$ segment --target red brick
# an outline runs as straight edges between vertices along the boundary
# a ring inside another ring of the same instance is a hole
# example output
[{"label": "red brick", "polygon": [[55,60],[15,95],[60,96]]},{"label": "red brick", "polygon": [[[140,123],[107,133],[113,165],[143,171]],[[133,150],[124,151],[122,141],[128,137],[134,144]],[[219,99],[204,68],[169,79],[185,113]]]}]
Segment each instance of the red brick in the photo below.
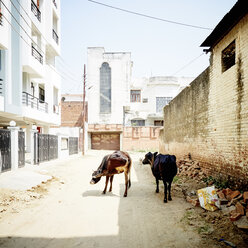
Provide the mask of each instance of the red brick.
[{"label": "red brick", "polygon": [[240,196],[240,192],[238,190],[233,192],[232,192],[230,196],[231,200],[239,196]]},{"label": "red brick", "polygon": [[245,203],[248,203],[248,191],[247,191],[243,193],[243,198]]},{"label": "red brick", "polygon": [[231,217],[230,218],[231,221],[237,221],[239,218],[240,220],[241,214],[239,213],[232,213]]},{"label": "red brick", "polygon": [[245,215],[245,210],[241,203],[239,202],[237,202],[235,206],[236,208],[236,212],[242,214],[240,215]]},{"label": "red brick", "polygon": [[223,192],[222,191],[218,191],[220,192],[217,192],[218,197],[221,199],[225,199],[225,196]]}]

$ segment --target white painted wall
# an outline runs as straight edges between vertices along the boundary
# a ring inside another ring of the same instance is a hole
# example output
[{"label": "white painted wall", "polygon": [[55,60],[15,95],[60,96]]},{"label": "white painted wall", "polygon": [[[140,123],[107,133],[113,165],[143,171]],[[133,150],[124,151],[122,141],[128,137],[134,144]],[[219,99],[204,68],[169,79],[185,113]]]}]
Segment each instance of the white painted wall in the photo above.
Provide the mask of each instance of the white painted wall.
[{"label": "white painted wall", "polygon": [[[128,102],[129,87],[131,78],[131,69],[132,65],[130,53],[124,53],[120,52],[114,53],[106,53],[104,48],[96,47],[98,48],[88,48],[88,57],[87,70],[88,80],[89,86],[93,86],[88,90],[88,112],[89,124],[93,124],[97,123],[102,124],[110,123],[115,124],[123,124],[123,108]],[[100,68],[104,62],[108,63],[111,69],[111,114],[100,114]]]}]

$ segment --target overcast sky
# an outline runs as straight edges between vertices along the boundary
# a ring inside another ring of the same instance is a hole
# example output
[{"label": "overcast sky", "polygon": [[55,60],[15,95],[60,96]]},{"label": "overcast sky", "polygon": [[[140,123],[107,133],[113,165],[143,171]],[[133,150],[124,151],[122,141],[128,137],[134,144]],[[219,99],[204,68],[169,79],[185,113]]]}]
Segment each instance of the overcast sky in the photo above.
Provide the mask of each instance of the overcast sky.
[{"label": "overcast sky", "polygon": [[150,16],[189,25],[198,26],[203,28],[195,28],[187,26],[174,24],[128,13],[94,3],[87,0],[61,0],[61,59],[57,59],[57,64],[63,77],[62,80],[62,93],[82,93],[82,86],[83,64],[87,64],[87,47],[104,47],[106,52],[131,52],[133,64],[133,77],[139,77],[160,76],[191,76],[195,77],[201,73],[209,64],[209,55],[203,54],[203,49],[199,46],[211,32],[208,28],[213,29],[236,2],[236,0],[120,0],[95,0],[101,3]]}]

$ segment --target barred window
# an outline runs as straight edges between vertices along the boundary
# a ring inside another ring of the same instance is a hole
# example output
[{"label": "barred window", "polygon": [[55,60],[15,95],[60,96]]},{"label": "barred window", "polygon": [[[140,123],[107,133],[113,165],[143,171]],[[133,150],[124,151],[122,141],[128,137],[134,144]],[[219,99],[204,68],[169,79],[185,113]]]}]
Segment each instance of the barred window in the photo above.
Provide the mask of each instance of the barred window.
[{"label": "barred window", "polygon": [[235,63],[235,40],[225,48],[222,52],[222,58],[221,56],[222,62],[222,72],[224,72],[234,65]]},{"label": "barred window", "polygon": [[110,68],[108,63],[104,62],[106,63],[103,63],[100,69],[100,113],[111,113],[111,68]]},{"label": "barred window", "polygon": [[162,112],[164,106],[168,104],[169,104],[169,103],[172,99],[172,97],[156,97],[156,112],[158,113]]},{"label": "barred window", "polygon": [[145,120],[131,120],[131,126],[145,126]]},{"label": "barred window", "polygon": [[139,90],[131,90],[130,95],[130,101],[133,102],[140,102],[141,100],[141,91]]}]

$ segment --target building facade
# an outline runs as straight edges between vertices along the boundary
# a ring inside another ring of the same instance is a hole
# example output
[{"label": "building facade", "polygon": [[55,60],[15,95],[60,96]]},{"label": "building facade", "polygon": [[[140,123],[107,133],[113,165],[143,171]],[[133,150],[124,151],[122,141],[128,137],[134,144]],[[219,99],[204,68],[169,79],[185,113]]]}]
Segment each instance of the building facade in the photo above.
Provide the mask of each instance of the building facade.
[{"label": "building facade", "polygon": [[248,169],[248,138],[247,134],[248,128],[248,58],[248,13],[245,0],[239,0],[227,14],[223,18],[202,44],[206,52],[211,52],[210,65],[196,80],[191,83],[190,87],[184,90],[164,109],[165,121],[164,125],[163,144],[160,148],[161,152],[177,154],[179,160],[190,153],[192,158],[197,161],[213,175],[219,175],[228,176],[229,179],[234,178],[238,183],[242,180],[247,183]]},{"label": "building facade", "polygon": [[4,128],[8,126],[10,121],[14,120],[17,126],[21,127],[26,133],[26,151],[30,152],[31,141],[30,130],[36,126],[41,133],[49,133],[50,126],[60,124],[60,112],[59,108],[61,81],[60,76],[56,69],[55,58],[60,55],[60,0],[14,0],[12,1],[2,0],[0,8],[1,12],[0,19],[0,116],[0,126]]},{"label": "building facade", "polygon": [[163,115],[162,108],[167,104],[185,87],[191,82],[193,78],[163,77],[140,78],[136,79],[132,79],[132,67],[131,54],[123,52],[105,52],[104,48],[94,47],[88,49],[88,65],[87,69],[88,87],[87,96],[88,94],[88,125],[88,140],[89,148],[93,149],[126,150],[158,149],[158,141],[159,131],[163,123]]}]

